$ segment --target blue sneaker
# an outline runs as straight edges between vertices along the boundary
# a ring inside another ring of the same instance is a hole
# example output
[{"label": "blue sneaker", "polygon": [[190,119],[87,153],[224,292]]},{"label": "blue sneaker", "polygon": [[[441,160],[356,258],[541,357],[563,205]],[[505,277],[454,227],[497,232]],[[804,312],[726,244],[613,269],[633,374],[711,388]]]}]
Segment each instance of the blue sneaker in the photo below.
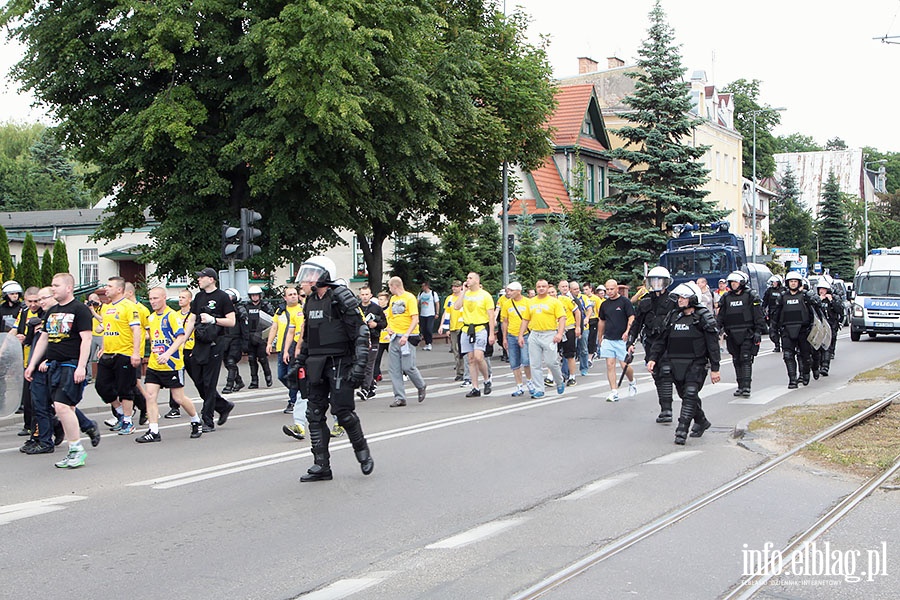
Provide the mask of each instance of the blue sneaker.
[{"label": "blue sneaker", "polygon": [[588,375],[588,370],[584,369],[586,370],[581,370],[580,375],[583,377]]},{"label": "blue sneaker", "polygon": [[531,398],[534,399],[539,399],[544,397],[545,393],[542,391],[535,391],[531,393]]},{"label": "blue sneaker", "polygon": [[129,435],[134,433],[135,427],[133,423],[130,422],[126,423],[124,421],[121,427],[118,432],[119,435]]},{"label": "blue sneaker", "polygon": [[110,430],[116,432],[120,431],[122,428],[124,424],[124,417],[119,417],[115,425],[110,426]]},{"label": "blue sneaker", "polygon": [[524,395],[524,390],[520,388],[518,388],[510,395],[514,397],[519,397]]},{"label": "blue sneaker", "polygon": [[562,383],[556,387],[557,393],[559,394],[563,394],[565,390],[566,387],[565,383]]}]

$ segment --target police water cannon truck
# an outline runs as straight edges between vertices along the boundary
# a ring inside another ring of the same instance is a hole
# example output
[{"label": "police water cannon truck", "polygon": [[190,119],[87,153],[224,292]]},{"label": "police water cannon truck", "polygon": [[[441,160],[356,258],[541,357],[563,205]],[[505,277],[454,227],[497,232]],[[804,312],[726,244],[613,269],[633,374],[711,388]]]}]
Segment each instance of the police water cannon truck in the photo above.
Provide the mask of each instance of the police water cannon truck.
[{"label": "police water cannon truck", "polygon": [[850,339],[855,342],[859,341],[863,332],[873,339],[880,334],[900,335],[900,247],[872,249],[862,266],[857,269],[854,281],[852,313],[850,319]]},{"label": "police water cannon truck", "polygon": [[733,271],[742,271],[748,275],[751,287],[762,295],[772,274],[765,265],[748,261],[743,238],[730,232],[728,221],[719,221],[706,226],[695,224],[675,225],[673,229],[676,237],[668,240],[666,250],[660,256],[659,264],[668,269],[673,279],[672,286],[702,277],[706,278],[711,288],[715,289],[719,280],[724,279]]}]

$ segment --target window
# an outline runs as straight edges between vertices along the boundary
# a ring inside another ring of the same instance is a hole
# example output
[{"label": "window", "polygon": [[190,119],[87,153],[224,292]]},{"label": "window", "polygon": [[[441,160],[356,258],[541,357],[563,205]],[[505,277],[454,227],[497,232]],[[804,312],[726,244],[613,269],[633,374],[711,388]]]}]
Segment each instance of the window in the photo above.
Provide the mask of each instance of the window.
[{"label": "window", "polygon": [[598,184],[599,198],[605,198],[607,194],[606,191],[606,169],[602,167],[598,167],[598,171],[599,179]]},{"label": "window", "polygon": [[585,200],[590,203],[594,204],[596,200],[595,189],[596,191],[595,170],[595,166],[591,164],[586,164],[585,193]]},{"label": "window", "polygon": [[354,269],[352,277],[354,279],[368,278],[367,268],[364,256],[361,249],[358,238],[354,234],[353,238],[354,260]]},{"label": "window", "polygon": [[166,281],[168,286],[185,286],[189,285],[190,281],[186,275],[182,275],[182,276],[170,278]]},{"label": "window", "polygon": [[582,133],[586,135],[593,135],[593,130],[591,121],[588,117],[583,123]]},{"label": "window", "polygon": [[99,281],[98,252],[98,248],[89,248],[79,250],[80,266],[80,284],[83,285]]},{"label": "window", "polygon": [[740,174],[738,170],[738,166],[736,157],[732,157],[732,178],[733,176],[732,183],[738,186],[740,179]]},{"label": "window", "polygon": [[715,160],[715,176],[717,180],[721,180],[721,172],[722,168],[721,161],[721,153],[716,151]]}]

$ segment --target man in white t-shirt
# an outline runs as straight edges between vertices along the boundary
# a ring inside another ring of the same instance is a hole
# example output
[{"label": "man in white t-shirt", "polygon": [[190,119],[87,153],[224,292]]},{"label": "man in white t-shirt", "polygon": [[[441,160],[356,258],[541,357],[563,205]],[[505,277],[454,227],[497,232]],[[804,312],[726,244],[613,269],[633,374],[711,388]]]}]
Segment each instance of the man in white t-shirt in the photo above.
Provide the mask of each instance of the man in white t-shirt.
[{"label": "man in white t-shirt", "polygon": [[424,351],[432,351],[432,344],[435,320],[439,303],[439,295],[430,288],[430,283],[426,281],[421,284],[421,291],[417,298],[419,309],[419,324],[422,337],[425,343]]}]

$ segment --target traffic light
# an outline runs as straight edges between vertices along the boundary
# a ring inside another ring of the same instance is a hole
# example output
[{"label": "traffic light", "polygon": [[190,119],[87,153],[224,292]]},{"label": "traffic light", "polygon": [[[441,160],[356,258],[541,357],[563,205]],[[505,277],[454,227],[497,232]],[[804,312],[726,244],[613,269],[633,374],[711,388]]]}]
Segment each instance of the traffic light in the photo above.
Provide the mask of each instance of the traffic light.
[{"label": "traffic light", "polygon": [[251,241],[260,236],[262,232],[251,225],[261,219],[261,214],[250,209],[241,208],[241,235],[240,239],[241,245],[241,253],[240,260],[246,260],[261,252],[260,246],[253,244]]},{"label": "traffic light", "polygon": [[515,234],[507,234],[507,250],[510,255],[514,254],[515,250]]},{"label": "traffic light", "polygon": [[241,252],[242,248],[242,232],[239,228],[231,226],[223,222],[222,229],[222,242],[221,249],[223,261],[242,260]]}]

